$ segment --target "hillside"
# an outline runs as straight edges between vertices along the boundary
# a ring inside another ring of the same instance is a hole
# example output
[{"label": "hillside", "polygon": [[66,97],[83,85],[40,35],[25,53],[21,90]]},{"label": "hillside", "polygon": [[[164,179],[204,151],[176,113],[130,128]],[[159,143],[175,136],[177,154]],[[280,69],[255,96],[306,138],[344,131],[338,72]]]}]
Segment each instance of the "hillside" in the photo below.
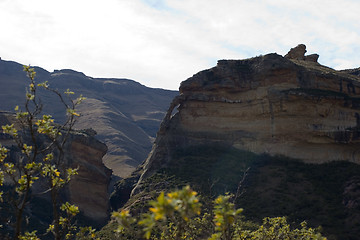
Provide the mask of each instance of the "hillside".
[{"label": "hillside", "polygon": [[325,235],[330,239],[357,239],[360,234],[360,195],[358,190],[360,185],[360,140],[360,80],[357,70],[337,71],[317,63],[317,54],[305,56],[305,45],[299,45],[283,57],[275,53],[243,60],[220,60],[215,67],[200,72],[183,82],[180,87],[180,95],[174,99],[162,123],[152,150],[143,167],[127,179],[119,183],[111,200],[113,208],[121,207],[125,201],[124,196],[132,194],[125,206],[134,209],[141,208],[144,199],[152,199],[160,190],[166,190],[189,184],[203,195],[211,198],[219,194],[230,192],[240,195],[236,202],[237,206],[245,209],[244,214],[248,219],[259,222],[265,216],[287,216],[295,225],[306,219],[311,226],[322,226]]},{"label": "hillside", "polygon": [[[107,145],[108,151],[103,159],[106,166],[113,170],[113,174],[120,177],[126,177],[145,159],[151,149],[155,137],[161,121],[173,97],[179,93],[175,91],[148,88],[132,80],[124,79],[107,79],[89,77],[80,72],[66,69],[50,72],[38,67],[34,67],[37,74],[36,81],[41,82],[48,81],[51,87],[63,92],[68,88],[78,94],[82,94],[88,99],[80,106],[81,117],[75,128],[80,129],[93,128],[97,133],[96,137]],[[21,64],[0,59],[0,82],[1,86],[0,97],[0,111],[12,111],[16,105],[20,106],[26,100],[24,95],[28,80]],[[51,94],[41,93],[44,105],[44,111],[60,121],[64,115],[58,101]]]}]

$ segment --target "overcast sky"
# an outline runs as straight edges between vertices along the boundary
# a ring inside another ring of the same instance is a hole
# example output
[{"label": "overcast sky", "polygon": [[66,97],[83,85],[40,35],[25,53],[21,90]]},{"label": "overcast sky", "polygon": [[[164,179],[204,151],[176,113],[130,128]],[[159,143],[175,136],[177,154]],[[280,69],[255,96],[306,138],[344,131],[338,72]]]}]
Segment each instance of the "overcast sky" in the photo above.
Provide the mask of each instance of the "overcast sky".
[{"label": "overcast sky", "polygon": [[152,88],[178,89],[180,83],[199,71],[215,66],[218,59],[242,59],[273,52],[283,55],[291,48],[302,42],[307,45],[308,54],[316,53],[320,54],[319,63],[338,69],[360,67],[360,0],[354,0],[181,0],[0,0],[0,57],[4,60],[9,60],[42,67],[49,71],[68,68],[83,72],[88,76],[99,77],[130,78]]}]

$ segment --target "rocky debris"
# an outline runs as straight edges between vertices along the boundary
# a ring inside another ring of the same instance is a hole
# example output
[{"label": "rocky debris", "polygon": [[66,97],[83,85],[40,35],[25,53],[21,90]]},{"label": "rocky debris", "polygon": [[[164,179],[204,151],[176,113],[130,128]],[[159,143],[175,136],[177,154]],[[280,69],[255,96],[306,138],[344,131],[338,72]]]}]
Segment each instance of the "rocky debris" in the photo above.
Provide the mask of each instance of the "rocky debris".
[{"label": "rocky debris", "polygon": [[296,60],[301,60],[313,62],[317,62],[319,57],[319,55],[317,54],[313,54],[305,56],[306,51],[307,53],[306,46],[307,45],[301,44],[300,44],[295,47],[290,49],[290,50],[285,56],[285,58]]}]

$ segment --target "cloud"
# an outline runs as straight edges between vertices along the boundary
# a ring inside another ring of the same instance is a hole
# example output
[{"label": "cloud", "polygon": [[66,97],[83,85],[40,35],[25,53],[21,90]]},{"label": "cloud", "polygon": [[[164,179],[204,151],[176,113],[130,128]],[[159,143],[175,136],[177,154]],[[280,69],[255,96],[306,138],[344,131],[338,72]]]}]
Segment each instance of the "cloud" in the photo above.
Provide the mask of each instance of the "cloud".
[{"label": "cloud", "polygon": [[13,0],[0,0],[0,18],[2,33],[0,40],[0,56],[6,59],[19,61],[25,64],[39,65],[49,70],[64,68],[71,68],[95,77],[104,77],[131,78],[148,86],[172,89],[177,89],[180,82],[199,71],[216,65],[216,59],[240,59],[273,52],[284,54],[291,48],[300,43],[306,43],[309,53],[320,53],[320,62],[335,68],[351,68],[359,66],[360,57],[356,52],[360,47],[360,18],[357,11],[360,7],[358,1],[345,0],[340,2],[331,0],[305,1],[277,0],[228,0],[224,1],[210,0],[113,0],[101,1],[91,0],[63,1],[33,0],[29,1]]}]

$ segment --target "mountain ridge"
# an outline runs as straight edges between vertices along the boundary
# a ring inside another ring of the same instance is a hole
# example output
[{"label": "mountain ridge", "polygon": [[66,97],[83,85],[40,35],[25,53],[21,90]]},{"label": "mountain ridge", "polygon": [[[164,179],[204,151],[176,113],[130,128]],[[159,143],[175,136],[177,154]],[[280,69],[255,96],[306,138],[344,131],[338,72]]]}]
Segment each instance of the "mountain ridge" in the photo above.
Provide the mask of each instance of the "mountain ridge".
[{"label": "mountain ridge", "polygon": [[[149,88],[133,80],[110,78],[93,78],[85,75],[84,73],[69,69],[49,71],[35,66],[34,68],[37,73],[36,82],[48,81],[51,87],[63,91],[70,90],[87,98],[78,108],[82,116],[75,127],[79,129],[93,128],[98,133],[97,138],[108,145],[109,150],[104,159],[105,165],[113,170],[114,175],[118,177],[126,177],[145,159],[150,150],[159,125],[167,107],[172,98],[176,95],[177,91]],[[1,109],[7,111],[13,111],[14,107],[24,102],[24,96],[27,85],[26,75],[22,70],[22,65],[13,61],[0,60],[0,82],[3,88],[0,93]],[[40,96],[43,100],[45,113],[53,115],[57,121],[62,121],[65,113],[63,108],[53,104],[59,101],[46,92],[41,92]]]}]

